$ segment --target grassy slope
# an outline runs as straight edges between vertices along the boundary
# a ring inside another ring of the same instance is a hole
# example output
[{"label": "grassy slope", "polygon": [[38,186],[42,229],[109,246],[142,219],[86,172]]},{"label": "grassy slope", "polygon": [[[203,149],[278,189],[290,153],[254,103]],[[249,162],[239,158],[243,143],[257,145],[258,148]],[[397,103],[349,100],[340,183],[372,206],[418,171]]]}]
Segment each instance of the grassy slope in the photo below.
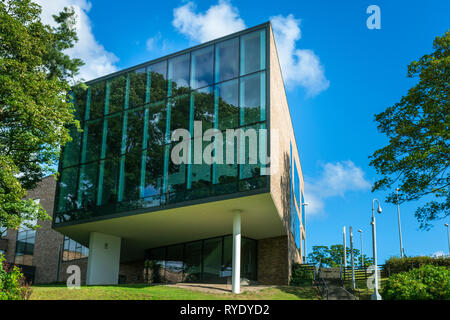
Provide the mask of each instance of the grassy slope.
[{"label": "grassy slope", "polygon": [[319,295],[317,291],[310,287],[280,287],[261,290],[257,292],[247,292],[237,295],[231,293],[217,294],[205,293],[186,289],[163,286],[130,285],[110,286],[84,286],[79,289],[68,289],[67,287],[59,285],[38,285],[32,287],[32,291],[31,300],[238,300],[242,299],[255,300],[315,300],[319,299]]}]

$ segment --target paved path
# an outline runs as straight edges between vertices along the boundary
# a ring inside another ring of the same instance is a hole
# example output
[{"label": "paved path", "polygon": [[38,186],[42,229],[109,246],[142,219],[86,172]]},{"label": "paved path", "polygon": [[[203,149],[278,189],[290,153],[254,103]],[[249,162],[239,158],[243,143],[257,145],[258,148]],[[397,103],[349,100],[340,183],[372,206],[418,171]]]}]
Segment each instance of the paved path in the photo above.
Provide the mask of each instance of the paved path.
[{"label": "paved path", "polygon": [[[356,300],[356,297],[352,294],[346,290],[339,284],[335,282],[331,281],[327,281],[328,291],[328,300]],[[326,297],[323,298],[326,299]]]}]

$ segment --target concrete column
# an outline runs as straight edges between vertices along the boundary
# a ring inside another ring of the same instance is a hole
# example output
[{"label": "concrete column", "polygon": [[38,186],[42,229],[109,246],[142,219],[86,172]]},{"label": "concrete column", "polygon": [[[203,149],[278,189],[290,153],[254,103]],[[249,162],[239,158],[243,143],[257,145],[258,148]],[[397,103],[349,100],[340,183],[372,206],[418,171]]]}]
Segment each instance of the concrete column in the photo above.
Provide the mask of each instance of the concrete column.
[{"label": "concrete column", "polygon": [[241,251],[241,210],[237,210],[233,212],[233,244],[232,267],[232,292],[238,294],[240,293],[240,279]]},{"label": "concrete column", "polygon": [[90,232],[89,249],[89,253],[87,271],[87,285],[101,285],[118,284],[119,269],[120,263],[121,237],[118,237],[96,232]]}]

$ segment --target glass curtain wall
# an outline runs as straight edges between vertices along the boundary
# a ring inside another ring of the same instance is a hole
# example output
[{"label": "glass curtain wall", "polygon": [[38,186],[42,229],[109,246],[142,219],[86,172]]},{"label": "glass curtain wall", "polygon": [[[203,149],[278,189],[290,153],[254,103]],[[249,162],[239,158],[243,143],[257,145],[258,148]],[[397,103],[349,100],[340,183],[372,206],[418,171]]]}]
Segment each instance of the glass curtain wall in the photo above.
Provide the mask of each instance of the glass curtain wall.
[{"label": "glass curtain wall", "polygon": [[[82,132],[70,127],[73,140],[64,147],[60,162],[60,177],[57,194],[55,224],[136,209],[161,206],[184,201],[263,188],[267,187],[267,177],[262,172],[264,167],[260,155],[266,152],[266,136],[259,131],[266,128],[266,30],[264,28],[229,39],[191,50],[179,55],[175,55],[132,71],[117,74],[107,78],[91,82],[86,90],[76,87],[71,94],[76,108],[76,117],[81,123]],[[183,129],[189,133],[187,147],[180,151],[180,141],[171,141],[175,129]],[[245,136],[227,136],[227,129],[241,129]],[[175,163],[171,158],[175,154],[185,160],[181,163]],[[217,130],[213,135],[203,135],[210,129]],[[213,161],[206,161],[205,154],[210,156]]]},{"label": "glass curtain wall", "polygon": [[[196,282],[219,283],[226,283],[232,274],[232,235],[218,237],[192,242],[165,247],[146,250],[146,258],[148,262],[149,269],[146,273],[150,275],[153,281],[170,282]],[[257,280],[256,267],[257,269],[256,260],[256,240],[245,238],[243,236],[241,247],[241,276],[250,280]],[[152,275],[156,273],[156,277]]]}]

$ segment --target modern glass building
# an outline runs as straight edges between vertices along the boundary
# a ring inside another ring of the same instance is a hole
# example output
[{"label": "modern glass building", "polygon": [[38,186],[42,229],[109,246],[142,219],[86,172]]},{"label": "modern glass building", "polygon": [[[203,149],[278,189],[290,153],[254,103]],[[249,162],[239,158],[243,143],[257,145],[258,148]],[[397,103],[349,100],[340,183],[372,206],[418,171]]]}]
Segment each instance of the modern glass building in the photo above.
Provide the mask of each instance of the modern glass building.
[{"label": "modern glass building", "polygon": [[[60,177],[56,194],[54,228],[89,248],[88,283],[116,283],[119,275],[121,263],[132,261],[155,261],[160,267],[161,281],[191,281],[226,282],[231,275],[234,261],[240,265],[240,277],[264,283],[288,282],[291,262],[301,260],[303,233],[300,196],[304,184],[270,22],[262,25],[115,73],[86,83],[86,88],[77,87],[72,94],[77,116],[83,132],[71,127],[72,142],[65,146],[60,159]],[[274,271],[263,270],[266,257],[277,246],[280,255],[285,255],[278,276],[270,276]]]}]

